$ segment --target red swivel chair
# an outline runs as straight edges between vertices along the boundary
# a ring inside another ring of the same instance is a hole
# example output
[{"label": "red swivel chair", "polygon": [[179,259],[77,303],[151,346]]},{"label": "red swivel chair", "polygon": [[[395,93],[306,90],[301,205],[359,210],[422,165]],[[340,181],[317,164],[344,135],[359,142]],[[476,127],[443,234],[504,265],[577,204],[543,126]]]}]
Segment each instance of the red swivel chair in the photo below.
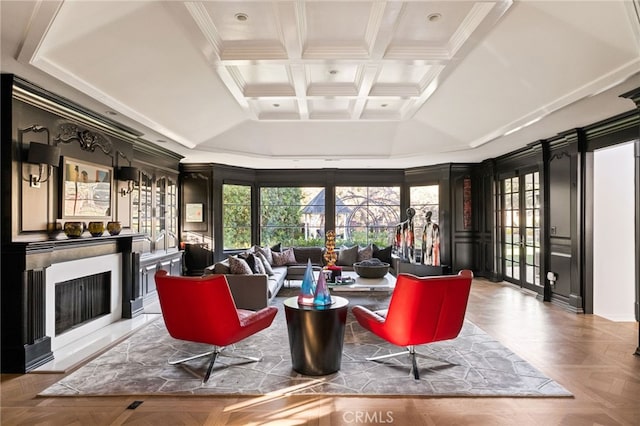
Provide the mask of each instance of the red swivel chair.
[{"label": "red swivel chair", "polygon": [[171,276],[161,269],[154,275],[162,313],[169,334],[174,338],[182,340],[210,344],[214,346],[212,351],[175,361],[170,361],[169,364],[174,365],[205,356],[212,355],[203,383],[208,381],[217,355],[236,357],[260,362],[259,358],[223,353],[222,349],[226,346],[236,343],[270,326],[277,312],[277,308],[272,306],[256,311],[237,309],[226,279],[224,275],[209,275],[201,277]]},{"label": "red swivel chair", "polygon": [[427,357],[415,352],[414,346],[439,341],[452,339],[458,336],[463,324],[473,275],[470,270],[462,270],[458,275],[446,276],[417,277],[409,274],[399,274],[388,308],[388,309],[373,312],[362,306],[353,306],[352,312],[361,326],[383,339],[395,345],[408,347],[406,351],[369,358],[366,360],[379,360],[405,354],[410,355],[415,380],[420,379],[415,356]]}]

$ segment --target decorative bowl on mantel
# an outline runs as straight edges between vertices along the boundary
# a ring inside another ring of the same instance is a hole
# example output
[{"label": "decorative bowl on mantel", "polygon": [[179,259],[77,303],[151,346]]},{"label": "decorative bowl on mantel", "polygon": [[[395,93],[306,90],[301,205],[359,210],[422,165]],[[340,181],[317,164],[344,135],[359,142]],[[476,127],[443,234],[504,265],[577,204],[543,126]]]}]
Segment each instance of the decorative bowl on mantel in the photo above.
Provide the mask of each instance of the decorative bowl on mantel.
[{"label": "decorative bowl on mantel", "polygon": [[93,237],[98,237],[103,235],[104,231],[104,223],[100,221],[93,221],[88,223],[88,229],[90,233]]},{"label": "decorative bowl on mantel", "polygon": [[365,278],[381,278],[385,276],[388,272],[390,265],[389,263],[382,262],[375,258],[372,259],[354,263],[353,266],[354,270],[360,277]]},{"label": "decorative bowl on mantel", "polygon": [[65,222],[63,228],[65,235],[69,238],[80,238],[85,229],[83,222],[78,222],[72,221],[74,222]]},{"label": "decorative bowl on mantel", "polygon": [[108,231],[110,235],[118,235],[121,231],[121,223],[118,221],[109,221],[107,224],[107,231]]}]

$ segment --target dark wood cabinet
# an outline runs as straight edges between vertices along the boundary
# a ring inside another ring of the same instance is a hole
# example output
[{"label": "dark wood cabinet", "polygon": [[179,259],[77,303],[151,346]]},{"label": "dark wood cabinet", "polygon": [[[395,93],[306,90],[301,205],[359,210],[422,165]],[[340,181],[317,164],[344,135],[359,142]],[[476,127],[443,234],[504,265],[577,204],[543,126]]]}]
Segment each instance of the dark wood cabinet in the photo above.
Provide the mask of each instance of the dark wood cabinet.
[{"label": "dark wood cabinet", "polygon": [[132,230],[144,235],[138,247],[140,255],[139,260],[138,274],[140,295],[143,299],[155,298],[156,290],[154,276],[157,270],[164,269],[172,275],[182,275],[182,253],[179,249],[178,232],[178,195],[177,174],[163,169],[158,169],[148,166],[140,166],[140,177],[133,190],[132,203]]},{"label": "dark wood cabinet", "polygon": [[394,256],[392,260],[394,269],[397,275],[401,273],[406,273],[418,276],[433,276],[446,275],[451,273],[451,268],[446,265],[435,266],[403,261],[399,258]]},{"label": "dark wood cabinet", "polygon": [[171,275],[182,275],[182,263],[183,253],[179,251],[165,254],[151,254],[140,257],[138,271],[138,276],[140,284],[141,297],[149,301],[155,301],[156,294],[155,273],[160,270],[165,270]]}]

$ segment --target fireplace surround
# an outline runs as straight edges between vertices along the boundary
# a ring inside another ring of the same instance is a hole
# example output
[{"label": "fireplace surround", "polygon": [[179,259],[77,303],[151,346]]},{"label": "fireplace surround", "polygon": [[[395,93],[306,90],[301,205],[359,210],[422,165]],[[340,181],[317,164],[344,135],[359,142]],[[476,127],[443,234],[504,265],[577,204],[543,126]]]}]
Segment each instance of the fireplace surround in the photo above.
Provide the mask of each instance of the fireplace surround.
[{"label": "fireplace surround", "polygon": [[[143,249],[144,235],[131,233],[112,236],[68,239],[62,235],[39,241],[15,242],[3,248],[3,260],[12,267],[3,275],[2,298],[2,373],[25,373],[54,360],[55,351],[65,346],[87,342],[95,331],[123,318],[134,318],[143,313],[143,299],[138,276],[134,260]],[[77,325],[62,333],[55,333],[55,284],[103,272],[109,272],[109,312]]]},{"label": "fireplace surround", "polygon": [[[122,265],[122,253],[114,253],[52,264],[46,271],[46,333],[51,339],[51,348],[55,356],[55,351],[61,347],[72,343],[77,340],[89,338],[93,332],[122,318],[122,293],[121,289]],[[102,286],[106,287],[108,294],[108,306],[96,306],[104,302],[105,294],[85,298],[84,293],[90,292],[95,293]],[[60,307],[62,310],[67,330],[56,330],[60,325]],[[60,293],[67,293],[64,297],[66,303],[61,307]],[[65,291],[61,292],[60,286],[68,287]],[[104,282],[104,276],[108,276],[108,282]],[[95,304],[95,309],[90,308]]]}]

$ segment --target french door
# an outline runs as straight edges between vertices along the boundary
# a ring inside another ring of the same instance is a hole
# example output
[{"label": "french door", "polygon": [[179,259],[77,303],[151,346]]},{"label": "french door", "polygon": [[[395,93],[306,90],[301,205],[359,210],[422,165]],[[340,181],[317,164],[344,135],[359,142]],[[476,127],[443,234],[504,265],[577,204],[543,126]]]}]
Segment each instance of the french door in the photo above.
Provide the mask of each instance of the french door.
[{"label": "french door", "polygon": [[540,276],[540,189],[539,172],[533,172],[500,180],[499,200],[500,212],[499,217],[501,240],[501,260],[504,279],[525,288],[538,292],[542,291]]}]

